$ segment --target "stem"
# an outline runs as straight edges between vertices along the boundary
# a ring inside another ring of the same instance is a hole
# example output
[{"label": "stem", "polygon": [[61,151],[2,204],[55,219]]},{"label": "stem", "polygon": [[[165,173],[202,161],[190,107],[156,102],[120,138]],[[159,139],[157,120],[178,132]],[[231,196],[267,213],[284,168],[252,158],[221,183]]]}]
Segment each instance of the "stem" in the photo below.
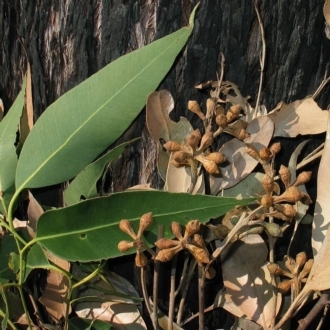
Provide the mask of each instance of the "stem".
[{"label": "stem", "polygon": [[257,0],[254,0],[254,6],[258,20],[259,24],[261,37],[262,43],[262,50],[260,56],[260,79],[258,92],[255,109],[254,116],[255,118],[259,107],[260,97],[262,86],[263,85],[264,71],[266,52],[266,45],[264,29],[257,3]]},{"label": "stem", "polygon": [[298,330],[303,330],[307,329],[307,328],[311,322],[319,313],[322,309],[329,305],[329,300],[330,290],[327,290],[322,293],[320,298],[314,306],[307,315],[306,317],[298,321],[299,325],[297,329]]},{"label": "stem", "polygon": [[73,285],[72,286],[72,290],[73,290],[89,281],[95,277],[101,270],[101,267],[96,268],[91,274],[90,274],[78,282]]},{"label": "stem", "polygon": [[176,268],[178,256],[176,253],[172,261],[171,275],[170,280],[170,286],[169,305],[168,324],[168,330],[172,330],[173,328],[174,305],[175,299],[175,284]]},{"label": "stem", "polygon": [[27,307],[24,297],[23,292],[22,285],[18,285],[17,287],[19,291],[21,300],[25,315],[26,315],[26,319],[28,324],[27,324],[29,329],[32,330],[31,322],[30,321],[29,312],[27,308]]},{"label": "stem", "polygon": [[[7,319],[7,324],[9,324],[12,329],[17,330],[17,328],[8,317]],[[6,316],[6,315],[2,310],[1,308],[0,310],[0,316],[3,318],[7,317]]]},{"label": "stem", "polygon": [[198,278],[199,306],[199,330],[204,330],[205,320],[204,310],[205,308],[205,299],[204,294],[205,282],[205,278],[204,274],[205,270],[203,266],[204,265],[199,264],[198,267]]},{"label": "stem", "polygon": [[177,322],[176,322],[180,327],[184,308],[185,304],[185,300],[189,289],[189,284],[191,280],[194,273],[195,268],[197,264],[197,262],[194,258],[191,262],[188,273],[187,278],[185,284],[183,288],[182,295],[180,302],[179,308],[177,316]]},{"label": "stem", "polygon": [[152,319],[152,310],[149,302],[149,298],[147,293],[146,280],[146,275],[144,267],[141,267],[140,272],[140,277],[141,283],[142,293],[147,310],[151,319]]}]

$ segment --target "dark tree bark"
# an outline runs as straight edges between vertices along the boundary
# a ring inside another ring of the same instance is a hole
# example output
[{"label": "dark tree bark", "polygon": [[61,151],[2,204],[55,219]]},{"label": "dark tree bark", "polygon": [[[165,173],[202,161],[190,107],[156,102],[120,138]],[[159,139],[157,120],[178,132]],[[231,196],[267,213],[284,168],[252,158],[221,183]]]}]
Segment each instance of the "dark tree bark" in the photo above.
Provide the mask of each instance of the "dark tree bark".
[{"label": "dark tree bark", "polygon": [[[60,0],[37,1],[23,0],[0,0],[0,95],[7,110],[19,92],[27,61],[23,47],[26,49],[32,72],[35,119],[39,117],[46,108],[61,95],[120,56],[143,46],[188,24],[189,15],[197,0],[170,1],[166,0]],[[259,57],[261,48],[261,42],[258,21],[253,6],[253,0],[215,0],[202,1],[196,16],[195,29],[185,49],[177,59],[172,69],[162,83],[160,88],[168,88],[175,100],[174,119],[185,116],[196,125],[200,125],[193,114],[186,109],[188,99],[196,99],[204,106],[207,94],[193,89],[196,84],[216,77],[219,67],[220,51],[226,57],[225,78],[238,85],[243,95],[250,95],[253,105],[256,99],[260,75]],[[317,89],[329,67],[330,42],[325,35],[322,9],[324,0],[260,1],[260,10],[265,30],[267,49],[265,78],[260,102],[269,110],[282,100],[288,102],[303,98]],[[143,135],[139,143],[126,151],[124,156],[112,169],[109,184],[109,190],[119,191],[138,183],[150,183],[158,189],[163,183],[157,174],[155,161],[156,149],[145,128],[145,116],[143,111],[121,139],[127,139]],[[317,101],[324,109],[330,102],[330,89],[327,85]]]}]

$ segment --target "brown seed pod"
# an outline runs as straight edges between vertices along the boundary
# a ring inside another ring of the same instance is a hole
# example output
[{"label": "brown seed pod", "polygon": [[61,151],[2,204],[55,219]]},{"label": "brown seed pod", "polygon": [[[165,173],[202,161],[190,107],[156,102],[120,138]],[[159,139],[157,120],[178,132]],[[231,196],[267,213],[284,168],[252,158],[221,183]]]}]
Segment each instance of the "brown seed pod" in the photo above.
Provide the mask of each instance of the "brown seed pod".
[{"label": "brown seed pod", "polygon": [[197,129],[190,133],[190,134],[186,140],[186,144],[193,148],[194,149],[196,148],[201,140],[202,136],[200,131],[201,130]]},{"label": "brown seed pod", "polygon": [[292,275],[294,273],[295,265],[295,261],[292,257],[285,255],[283,260],[287,269],[289,269]]},{"label": "brown seed pod", "polygon": [[186,247],[188,250],[194,257],[199,263],[204,263],[206,264],[210,262],[210,260],[207,252],[203,249],[191,244],[187,244]]},{"label": "brown seed pod", "polygon": [[250,135],[244,128],[242,129],[241,129],[236,137],[241,141],[242,141],[250,136]]},{"label": "brown seed pod", "polygon": [[243,108],[239,105],[234,105],[230,107],[226,115],[227,121],[230,122],[234,120],[239,116],[242,109]]},{"label": "brown seed pod", "polygon": [[303,171],[305,172],[301,172],[296,179],[296,181],[292,184],[295,186],[303,185],[304,184],[309,181],[310,181],[312,175],[312,171]]},{"label": "brown seed pod", "polygon": [[206,249],[206,246],[204,241],[201,235],[197,234],[194,234],[193,239],[194,244],[199,247],[205,249]]},{"label": "brown seed pod", "polygon": [[206,171],[210,174],[220,174],[219,168],[218,167],[216,163],[212,161],[208,161],[208,160],[202,163],[204,168],[205,168]]},{"label": "brown seed pod", "polygon": [[192,157],[189,153],[182,151],[177,151],[173,153],[173,160],[181,165],[188,165],[190,164],[190,160]]},{"label": "brown seed pod", "polygon": [[144,253],[138,250],[135,258],[135,262],[136,266],[140,268],[144,267],[148,264],[148,260]]},{"label": "brown seed pod", "polygon": [[190,101],[192,100],[188,101],[188,109],[192,112],[199,116],[202,120],[205,120],[205,116],[201,109],[199,104],[197,103],[199,102],[194,101]]},{"label": "brown seed pod", "polygon": [[279,292],[283,294],[284,294],[290,291],[291,287],[291,285],[292,281],[290,280],[285,280],[287,281],[280,282],[277,286]]},{"label": "brown seed pod", "polygon": [[260,203],[263,207],[268,208],[272,206],[274,202],[274,198],[273,197],[269,195],[266,195],[262,197]]},{"label": "brown seed pod", "polygon": [[278,196],[274,196],[274,203],[279,203],[284,202],[295,203],[299,201],[302,197],[302,195],[298,188],[294,186],[290,186],[292,187],[288,187],[284,193],[282,195]]},{"label": "brown seed pod", "polygon": [[281,148],[281,143],[279,142],[275,142],[277,143],[273,143],[269,148],[269,149],[271,152],[273,156],[280,152]]},{"label": "brown seed pod", "polygon": [[307,277],[311,270],[314,263],[314,259],[309,259],[304,265],[303,269],[302,270],[299,275],[299,278],[302,279],[306,277]]},{"label": "brown seed pod", "polygon": [[141,216],[140,221],[139,228],[137,236],[140,237],[145,229],[149,227],[152,223],[153,222],[152,211]]},{"label": "brown seed pod", "polygon": [[180,144],[175,141],[170,140],[164,144],[163,145],[163,146],[167,151],[172,152],[178,151],[182,150],[182,148]]},{"label": "brown seed pod", "polygon": [[174,247],[180,244],[180,242],[173,240],[165,238],[161,238],[155,242],[155,246],[160,250],[167,249]]},{"label": "brown seed pod", "polygon": [[303,252],[305,251],[301,252],[296,255],[295,262],[295,274],[298,274],[298,270],[305,264],[307,260],[307,256],[305,252]]},{"label": "brown seed pod", "polygon": [[177,238],[180,240],[182,240],[183,239],[182,234],[181,227],[180,223],[173,221],[171,224],[171,230],[172,232],[175,236]]},{"label": "brown seed pod", "polygon": [[214,115],[217,116],[221,114],[224,115],[225,111],[224,107],[222,105],[218,104],[215,109],[214,111]]},{"label": "brown seed pod", "polygon": [[215,99],[209,98],[208,98],[206,102],[206,106],[207,114],[211,114],[214,113],[215,107],[216,109],[216,104],[214,100]]},{"label": "brown seed pod", "polygon": [[213,152],[209,154],[203,157],[205,157],[205,158],[216,163],[216,164],[220,164],[226,161],[226,159],[225,155],[220,152]]},{"label": "brown seed pod", "polygon": [[134,246],[134,242],[125,241],[121,241],[119,242],[117,247],[119,251],[124,252],[125,252]]},{"label": "brown seed pod", "polygon": [[260,157],[259,153],[253,144],[247,143],[246,146],[246,153],[250,156],[257,160],[257,161],[262,162],[261,158]]},{"label": "brown seed pod", "polygon": [[192,220],[188,222],[185,227],[185,237],[189,237],[198,232],[200,228],[201,225],[199,221],[197,220]]},{"label": "brown seed pod", "polygon": [[295,208],[290,204],[275,204],[274,206],[275,210],[279,211],[280,212],[284,215],[289,219],[294,219],[296,216],[297,212]]},{"label": "brown seed pod", "polygon": [[307,193],[301,192],[301,198],[300,200],[303,204],[308,205],[312,204],[313,202],[310,197]]},{"label": "brown seed pod", "polygon": [[288,272],[282,269],[278,264],[274,263],[271,263],[267,265],[267,267],[271,275],[283,276],[287,276],[288,274]]},{"label": "brown seed pod", "polygon": [[168,249],[164,249],[159,251],[156,256],[155,259],[156,261],[165,262],[170,261],[176,253],[183,249],[181,245],[178,245],[178,246]]},{"label": "brown seed pod", "polygon": [[264,147],[262,147],[259,152],[260,158],[266,162],[269,162],[270,161],[272,157],[272,153],[271,152],[268,148]]},{"label": "brown seed pod", "polygon": [[213,133],[211,132],[206,132],[202,137],[201,141],[200,146],[197,151],[204,150],[210,146],[213,142]]},{"label": "brown seed pod", "polygon": [[129,220],[125,219],[122,219],[119,224],[119,228],[124,232],[134,239],[138,238],[134,231]]},{"label": "brown seed pod", "polygon": [[274,186],[274,182],[273,178],[266,174],[263,177],[261,182],[264,189],[267,195],[271,195],[273,192]]},{"label": "brown seed pod", "polygon": [[289,169],[286,166],[282,165],[281,166],[279,170],[279,173],[281,181],[282,181],[286,188],[288,188],[290,186],[291,182],[291,173]]},{"label": "brown seed pod", "polygon": [[226,127],[226,126],[228,122],[227,117],[223,114],[219,114],[215,117],[215,121],[218,126],[223,128]]}]

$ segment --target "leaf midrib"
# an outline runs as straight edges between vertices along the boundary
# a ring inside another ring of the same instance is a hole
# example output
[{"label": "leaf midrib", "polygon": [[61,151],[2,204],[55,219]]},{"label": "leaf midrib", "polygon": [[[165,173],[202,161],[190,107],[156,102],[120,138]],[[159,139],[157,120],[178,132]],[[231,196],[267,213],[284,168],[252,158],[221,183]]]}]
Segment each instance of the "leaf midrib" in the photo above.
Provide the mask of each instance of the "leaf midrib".
[{"label": "leaf midrib", "polygon": [[25,180],[17,190],[20,191],[25,188],[26,188],[28,183],[32,180],[42,167],[51,159],[62,149],[63,145],[66,145],[71,139],[81,128],[85,126],[87,122],[91,120],[94,116],[98,114],[105,106],[107,104],[113,99],[133,81],[139,76],[148,68],[159,58],[170,48],[176,43],[178,39],[182,39],[183,35],[181,35],[173,41],[167,48],[151,61],[147,66],[131,79],[120,89],[107,101],[98,108],[97,111],[93,112],[91,116],[90,116],[65,140],[66,141],[59,146],[50,156],[46,158],[34,172]]}]

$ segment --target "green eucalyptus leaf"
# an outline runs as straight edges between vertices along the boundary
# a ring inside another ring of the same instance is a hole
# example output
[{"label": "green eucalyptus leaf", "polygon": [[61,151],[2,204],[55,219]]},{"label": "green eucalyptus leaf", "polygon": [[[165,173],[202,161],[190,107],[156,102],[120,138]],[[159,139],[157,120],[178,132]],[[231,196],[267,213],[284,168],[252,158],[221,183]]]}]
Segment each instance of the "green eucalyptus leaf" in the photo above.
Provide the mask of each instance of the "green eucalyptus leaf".
[{"label": "green eucalyptus leaf", "polygon": [[0,212],[3,214],[7,214],[6,209],[15,191],[15,176],[17,164],[17,157],[15,143],[18,126],[24,105],[24,98],[26,82],[26,78],[23,81],[22,89],[9,111],[0,123],[0,153],[1,157],[0,176],[0,190],[3,194],[3,198],[0,204]]},{"label": "green eucalyptus leaf", "polygon": [[94,162],[89,165],[82,171],[75,178],[64,192],[64,200],[67,205],[71,205],[79,202],[82,195],[87,199],[99,196],[98,195],[96,187],[97,182],[100,178],[104,170],[106,164],[115,160],[119,157],[124,150],[126,146],[132,142],[136,141],[137,139],[122,144],[116,147],[108,152],[103,156]]},{"label": "green eucalyptus leaf", "polygon": [[25,281],[32,270],[38,268],[49,269],[51,265],[46,257],[44,252],[40,245],[36,244],[34,244],[27,254],[25,266],[24,281]]},{"label": "green eucalyptus leaf", "polygon": [[17,167],[16,178],[16,188],[18,192],[25,188],[33,188],[51,185],[73,178],[119,137],[129,126],[144,106],[149,93],[155,90],[171,67],[175,59],[185,44],[193,29],[193,23],[196,6],[190,18],[190,25],[175,32],[144,47],[119,58],[62,96],[50,106],[40,118],[32,129],[22,149]]},{"label": "green eucalyptus leaf", "polygon": [[[39,218],[37,226],[37,241],[54,254],[66,260],[86,262],[116,257],[122,255],[116,247],[121,240],[130,240],[129,236],[121,231],[118,226],[121,219],[129,219],[136,232],[138,229],[140,218],[144,213],[153,212],[153,223],[145,233],[146,240],[152,246],[157,239],[157,229],[160,224],[164,225],[164,237],[172,237],[170,230],[171,221],[176,221],[185,225],[189,220],[197,219],[204,223],[211,218],[220,216],[236,206],[245,204],[253,199],[238,200],[231,198],[225,198],[202,195],[193,195],[182,193],[171,193],[159,191],[127,191],[85,201],[65,208],[47,211]],[[129,253],[135,253],[131,249]]]},{"label": "green eucalyptus leaf", "polygon": [[12,280],[16,280],[16,275],[13,271],[13,270],[9,268],[9,263],[10,253],[15,252],[17,253],[17,245],[14,236],[10,235],[3,237],[0,242],[0,277],[1,279]]}]

